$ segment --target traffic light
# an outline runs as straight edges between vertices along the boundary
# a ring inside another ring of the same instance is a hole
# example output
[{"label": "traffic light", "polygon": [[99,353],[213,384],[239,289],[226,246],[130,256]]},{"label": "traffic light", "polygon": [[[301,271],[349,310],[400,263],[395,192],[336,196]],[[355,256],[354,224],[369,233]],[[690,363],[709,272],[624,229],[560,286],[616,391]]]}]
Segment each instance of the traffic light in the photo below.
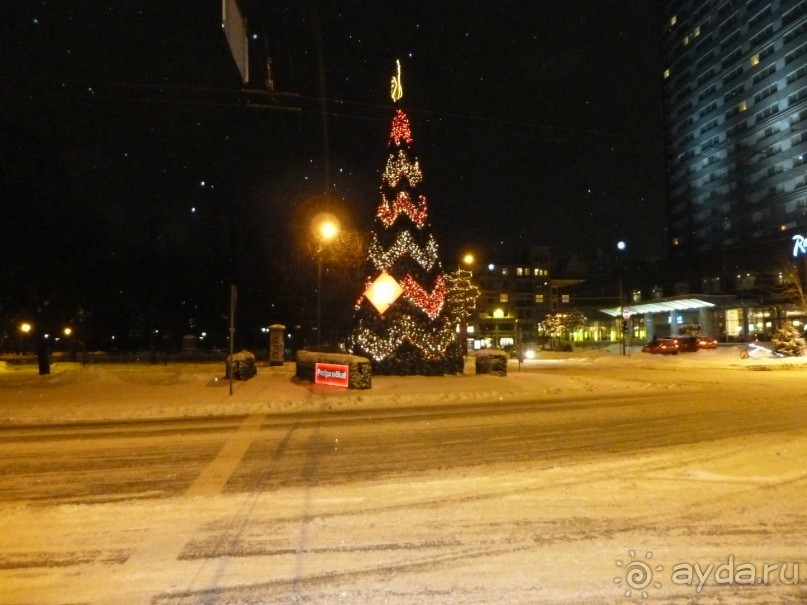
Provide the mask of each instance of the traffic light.
[{"label": "traffic light", "polygon": [[630,334],[630,328],[628,324],[628,320],[623,320],[622,323],[622,334],[626,336]]}]

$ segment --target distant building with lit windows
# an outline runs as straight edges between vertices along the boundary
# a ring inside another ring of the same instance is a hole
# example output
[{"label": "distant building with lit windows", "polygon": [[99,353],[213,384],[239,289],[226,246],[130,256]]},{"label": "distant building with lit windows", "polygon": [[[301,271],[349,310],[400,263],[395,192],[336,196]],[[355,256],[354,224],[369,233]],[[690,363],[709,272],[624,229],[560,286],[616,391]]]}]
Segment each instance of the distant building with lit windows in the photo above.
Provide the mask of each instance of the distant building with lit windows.
[{"label": "distant building with lit windows", "polygon": [[568,292],[563,292],[568,286],[579,283],[581,279],[562,279],[552,276],[550,247],[534,247],[525,261],[504,263],[492,262],[474,272],[474,280],[480,286],[480,295],[476,305],[476,314],[473,321],[475,348],[490,346],[507,347],[516,345],[520,341],[534,343],[541,330],[541,325],[547,314],[562,312],[571,308],[572,300]]},{"label": "distant building with lit windows", "polygon": [[[771,293],[782,290],[795,263],[805,284],[807,261],[798,261],[792,253],[796,236],[807,235],[807,3],[803,0],[670,0],[665,4],[661,37],[664,124],[668,175],[668,229],[670,256],[676,273],[672,294],[698,293],[736,296],[743,301],[737,332],[765,331],[783,320],[787,311]],[[724,317],[720,322],[729,337],[733,336]]]}]

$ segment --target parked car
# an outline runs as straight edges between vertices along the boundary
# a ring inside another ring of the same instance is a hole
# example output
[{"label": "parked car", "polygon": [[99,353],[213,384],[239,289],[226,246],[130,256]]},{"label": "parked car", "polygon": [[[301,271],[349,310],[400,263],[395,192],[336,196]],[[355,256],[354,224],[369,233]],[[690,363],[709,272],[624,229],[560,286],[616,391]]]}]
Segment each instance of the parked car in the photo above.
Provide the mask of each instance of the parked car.
[{"label": "parked car", "polygon": [[653,354],[663,354],[665,355],[670,354],[677,355],[679,351],[679,346],[675,339],[669,338],[663,338],[661,339],[657,339],[644,345],[641,351]]},{"label": "parked car", "polygon": [[687,337],[681,336],[673,339],[677,342],[680,352],[696,352],[700,349],[697,337]]},{"label": "parked car", "polygon": [[716,349],[718,343],[716,338],[708,336],[697,336],[698,343],[698,347],[704,349]]}]

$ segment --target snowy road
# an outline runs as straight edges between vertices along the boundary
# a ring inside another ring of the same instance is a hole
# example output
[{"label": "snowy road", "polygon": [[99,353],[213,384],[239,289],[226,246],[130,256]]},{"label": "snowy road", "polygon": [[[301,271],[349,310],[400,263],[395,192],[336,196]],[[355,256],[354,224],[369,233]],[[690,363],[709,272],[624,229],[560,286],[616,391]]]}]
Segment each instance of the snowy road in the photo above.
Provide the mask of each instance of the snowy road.
[{"label": "snowy road", "polygon": [[[807,429],[805,402],[798,398],[783,398],[769,391],[781,388],[782,375],[770,376],[768,381],[737,385],[744,397],[758,403],[737,408],[737,392],[727,392],[724,383],[715,389],[709,407],[702,406],[710,383],[684,384],[675,392],[577,396],[573,402],[563,397],[530,401],[433,405],[424,407],[205,418],[15,427],[0,428],[0,476],[0,501],[92,503],[137,498],[171,497],[200,492],[207,468],[225,446],[244,441],[246,435],[249,442],[224,482],[208,492],[274,491],[281,488],[369,481],[491,464],[552,463],[616,454],[627,454],[648,449],[766,433]],[[573,370],[554,369],[555,374],[576,375]],[[249,417],[251,430],[243,431]]]},{"label": "snowy road", "polygon": [[[453,603],[800,603],[807,599],[807,490],[807,369],[782,367],[771,371],[684,365],[679,360],[638,359],[607,363],[535,364],[505,378],[471,377],[429,379],[425,387],[413,387],[420,379],[378,378],[372,395],[305,393],[296,406],[267,404],[266,393],[282,394],[270,377],[243,387],[242,403],[252,388],[255,397],[236,414],[118,419],[128,402],[114,381],[97,381],[92,392],[109,417],[42,423],[21,420],[0,425],[0,583],[3,603],[64,604]],[[13,385],[18,401],[79,397],[73,382],[65,380],[39,390],[19,381]],[[634,566],[652,560],[652,582],[640,586],[625,570],[634,558]],[[167,393],[163,379],[129,391],[140,397]],[[688,584],[672,570],[705,569],[712,563],[712,573]],[[730,561],[735,577],[723,583],[713,569]],[[734,569],[736,561],[757,570],[751,585]],[[400,399],[400,383],[415,388],[412,399]],[[777,567],[762,583],[764,564]]]}]

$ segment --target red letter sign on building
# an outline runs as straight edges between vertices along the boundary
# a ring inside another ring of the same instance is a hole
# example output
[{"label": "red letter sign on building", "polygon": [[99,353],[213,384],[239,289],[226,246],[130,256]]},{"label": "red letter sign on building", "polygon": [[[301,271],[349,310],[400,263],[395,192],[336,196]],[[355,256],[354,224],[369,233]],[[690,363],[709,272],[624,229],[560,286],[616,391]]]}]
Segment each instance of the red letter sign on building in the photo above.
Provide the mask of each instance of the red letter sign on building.
[{"label": "red letter sign on building", "polygon": [[343,387],[349,387],[349,365],[344,365],[321,363],[315,363],[315,384],[324,384]]}]

